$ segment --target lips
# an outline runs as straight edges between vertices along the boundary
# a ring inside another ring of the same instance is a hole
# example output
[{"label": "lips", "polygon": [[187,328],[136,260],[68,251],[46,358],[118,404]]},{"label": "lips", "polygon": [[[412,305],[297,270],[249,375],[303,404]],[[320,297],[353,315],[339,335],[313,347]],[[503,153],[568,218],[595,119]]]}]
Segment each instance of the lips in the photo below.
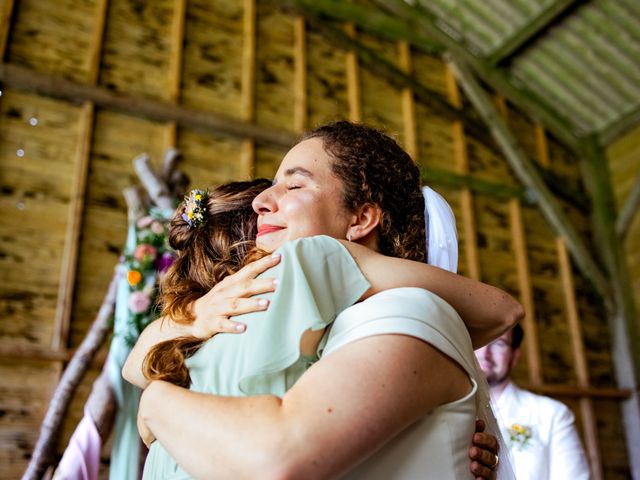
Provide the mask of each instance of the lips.
[{"label": "lips", "polygon": [[258,228],[257,237],[284,229],[284,227],[266,224],[263,224]]}]

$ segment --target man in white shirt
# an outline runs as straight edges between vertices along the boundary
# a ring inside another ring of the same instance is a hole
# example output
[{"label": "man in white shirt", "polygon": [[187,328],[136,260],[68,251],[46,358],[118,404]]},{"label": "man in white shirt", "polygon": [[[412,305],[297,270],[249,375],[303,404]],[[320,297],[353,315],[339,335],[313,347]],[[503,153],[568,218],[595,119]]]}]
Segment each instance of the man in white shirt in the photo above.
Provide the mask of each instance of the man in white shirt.
[{"label": "man in white shirt", "polygon": [[590,479],[590,474],[587,460],[576,429],[574,415],[563,403],[545,396],[537,395],[517,387],[510,379],[511,372],[520,357],[520,348],[524,334],[522,327],[517,325],[513,329],[486,346],[476,351],[477,358],[489,385],[496,412],[504,437],[508,444],[515,473],[518,480],[535,479],[563,480]]}]

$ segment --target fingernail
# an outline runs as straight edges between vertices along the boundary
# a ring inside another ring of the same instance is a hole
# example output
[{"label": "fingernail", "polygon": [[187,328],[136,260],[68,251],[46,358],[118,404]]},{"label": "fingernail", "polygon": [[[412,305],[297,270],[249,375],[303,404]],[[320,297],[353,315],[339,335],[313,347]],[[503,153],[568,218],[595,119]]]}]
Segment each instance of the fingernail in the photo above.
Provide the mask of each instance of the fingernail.
[{"label": "fingernail", "polygon": [[273,285],[276,286],[279,284],[279,280],[276,278],[274,278],[273,281]]},{"label": "fingernail", "polygon": [[273,252],[271,256],[271,258],[278,258],[282,255],[278,252]]},{"label": "fingernail", "polygon": [[261,299],[258,301],[258,305],[261,307],[265,307],[269,304],[269,300],[265,299]]},{"label": "fingernail", "polygon": [[238,324],[233,328],[238,332],[243,332],[245,330],[246,326],[243,324]]}]

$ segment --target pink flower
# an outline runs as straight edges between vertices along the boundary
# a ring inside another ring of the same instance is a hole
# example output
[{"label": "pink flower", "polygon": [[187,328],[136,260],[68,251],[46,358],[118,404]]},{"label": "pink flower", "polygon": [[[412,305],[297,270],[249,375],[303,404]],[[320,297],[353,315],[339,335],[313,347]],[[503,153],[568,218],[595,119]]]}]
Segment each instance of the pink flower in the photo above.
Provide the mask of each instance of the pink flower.
[{"label": "pink flower", "polygon": [[160,222],[155,221],[150,225],[150,229],[154,234],[158,235],[160,235],[165,232],[164,231],[164,227]]},{"label": "pink flower", "polygon": [[129,309],[135,314],[142,313],[146,312],[149,308],[151,303],[150,297],[141,291],[138,291],[131,293],[128,303]]},{"label": "pink flower", "polygon": [[143,229],[149,226],[153,222],[153,218],[150,216],[146,216],[141,218],[137,221],[137,226],[139,229]]},{"label": "pink flower", "polygon": [[141,244],[136,247],[134,254],[134,258],[138,261],[142,263],[147,263],[152,262],[155,258],[157,253],[156,249],[152,246],[148,244]]}]

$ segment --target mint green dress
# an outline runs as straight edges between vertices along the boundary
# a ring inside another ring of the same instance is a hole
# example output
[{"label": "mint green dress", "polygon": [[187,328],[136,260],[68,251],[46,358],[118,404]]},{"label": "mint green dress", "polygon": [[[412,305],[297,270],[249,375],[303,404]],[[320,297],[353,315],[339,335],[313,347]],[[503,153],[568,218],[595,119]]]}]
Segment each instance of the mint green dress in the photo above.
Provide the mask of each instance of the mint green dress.
[{"label": "mint green dress", "polygon": [[[320,330],[330,325],[339,313],[356,302],[370,286],[347,250],[335,239],[325,236],[314,236],[288,242],[277,251],[282,254],[282,262],[262,275],[279,279],[275,293],[260,296],[271,300],[267,312],[256,312],[240,316],[236,319],[248,325],[245,334],[218,334],[208,341],[187,362],[192,381],[191,390],[201,392],[229,396],[244,396],[262,394],[282,396],[317,358],[305,357],[299,350],[300,340],[305,330]],[[156,440],[151,446],[145,465],[143,479],[148,480],[181,480],[191,478]]]}]

